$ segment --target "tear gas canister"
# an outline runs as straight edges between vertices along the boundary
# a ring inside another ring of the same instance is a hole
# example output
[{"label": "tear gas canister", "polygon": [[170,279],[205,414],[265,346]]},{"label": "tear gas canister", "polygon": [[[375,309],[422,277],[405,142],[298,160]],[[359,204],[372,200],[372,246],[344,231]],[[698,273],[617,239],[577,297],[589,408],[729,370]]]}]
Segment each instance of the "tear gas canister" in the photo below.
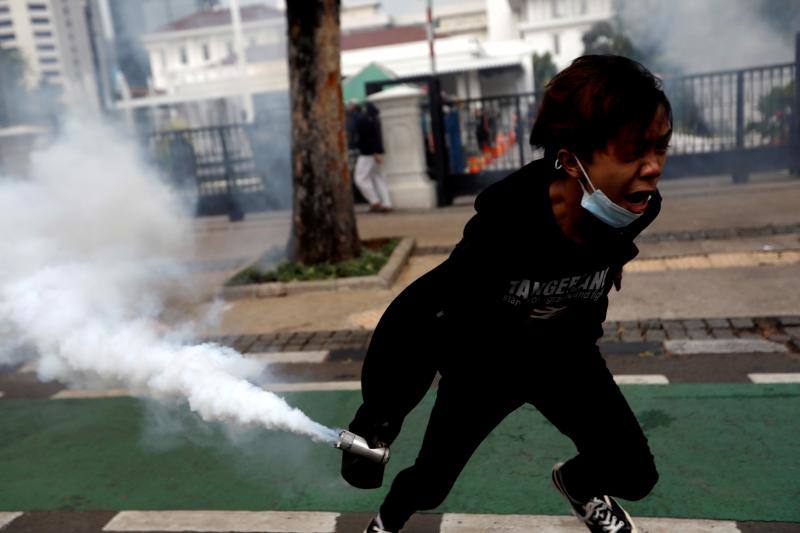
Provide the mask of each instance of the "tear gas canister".
[{"label": "tear gas canister", "polygon": [[388,447],[371,448],[364,438],[346,430],[342,430],[339,435],[334,447],[350,453],[356,455],[366,458],[376,463],[385,464],[388,462],[390,453]]}]

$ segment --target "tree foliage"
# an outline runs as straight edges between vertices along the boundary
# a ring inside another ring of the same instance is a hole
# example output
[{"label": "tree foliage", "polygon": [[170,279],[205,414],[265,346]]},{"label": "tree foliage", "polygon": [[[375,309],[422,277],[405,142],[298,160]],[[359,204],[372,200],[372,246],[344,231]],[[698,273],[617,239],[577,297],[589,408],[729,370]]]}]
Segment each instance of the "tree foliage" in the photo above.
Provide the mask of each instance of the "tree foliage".
[{"label": "tree foliage", "polygon": [[549,81],[556,75],[558,71],[557,67],[553,61],[552,56],[549,51],[541,55],[534,53],[533,58],[534,84],[535,85],[534,90],[537,92],[542,92]]},{"label": "tree foliage", "polygon": [[768,144],[787,144],[791,133],[791,122],[793,115],[795,92],[795,82],[779,87],[775,87],[770,91],[759,98],[757,106],[760,118],[747,124],[747,131],[760,133]]},{"label": "tree foliage", "polygon": [[618,26],[618,24],[607,21],[601,21],[596,23],[583,35],[582,39],[584,46],[584,54],[593,54],[604,55],[611,54],[624,56],[639,61],[643,59],[641,52],[635,47],[631,41]]}]

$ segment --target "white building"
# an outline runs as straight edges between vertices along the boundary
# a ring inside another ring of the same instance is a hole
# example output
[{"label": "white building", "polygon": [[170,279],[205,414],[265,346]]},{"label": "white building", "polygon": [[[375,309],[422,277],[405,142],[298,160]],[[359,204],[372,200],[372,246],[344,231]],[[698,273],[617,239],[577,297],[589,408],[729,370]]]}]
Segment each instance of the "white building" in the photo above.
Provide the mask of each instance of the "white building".
[{"label": "white building", "polygon": [[540,54],[550,52],[557,66],[563,68],[583,53],[582,35],[595,23],[610,19],[613,14],[612,0],[486,0],[488,39],[494,41],[521,39],[532,44],[536,52]]},{"label": "white building", "polygon": [[[119,103],[121,107],[186,104],[185,119],[194,125],[241,120],[243,114],[252,119],[252,95],[287,91],[288,85],[285,12],[280,8],[258,4],[241,7],[242,59],[237,55],[230,9],[220,7],[195,13],[142,36],[150,64],[149,97]],[[595,23],[612,17],[612,0],[466,0],[462,4],[434,7],[437,72],[447,93],[464,99],[533,91],[533,54],[550,52],[558,67],[563,67],[583,52],[582,35]],[[398,78],[422,77],[431,72],[424,13],[394,19],[381,12],[379,0],[353,0],[343,3],[341,14],[342,40],[341,70],[344,77],[354,76],[374,62]],[[218,102],[210,113],[208,101]]]},{"label": "white building", "polygon": [[63,87],[66,100],[87,102],[92,106],[98,106],[97,89],[88,28],[85,12],[85,0],[0,0],[0,46],[18,49],[26,63],[26,84],[30,87],[36,86],[42,81]]}]

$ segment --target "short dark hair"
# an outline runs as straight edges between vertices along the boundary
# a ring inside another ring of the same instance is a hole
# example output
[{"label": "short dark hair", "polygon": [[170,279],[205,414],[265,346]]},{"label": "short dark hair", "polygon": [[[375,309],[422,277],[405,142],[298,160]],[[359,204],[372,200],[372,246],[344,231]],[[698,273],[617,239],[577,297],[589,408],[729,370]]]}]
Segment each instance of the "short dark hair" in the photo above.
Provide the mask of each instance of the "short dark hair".
[{"label": "short dark hair", "polygon": [[548,84],[530,136],[531,145],[545,149],[545,158],[555,158],[558,150],[564,148],[590,161],[593,151],[605,149],[607,144],[625,130],[641,137],[654,119],[659,106],[664,106],[671,128],[672,124],[672,110],[659,79],[641,64],[626,57],[611,55],[585,55],[574,60],[571,65],[556,75]]}]

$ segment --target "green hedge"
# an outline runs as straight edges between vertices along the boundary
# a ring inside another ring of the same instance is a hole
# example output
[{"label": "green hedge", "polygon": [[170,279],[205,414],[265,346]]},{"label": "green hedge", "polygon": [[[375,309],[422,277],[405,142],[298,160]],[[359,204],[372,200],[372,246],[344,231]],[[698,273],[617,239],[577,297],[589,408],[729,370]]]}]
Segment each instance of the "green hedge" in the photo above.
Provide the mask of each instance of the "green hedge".
[{"label": "green hedge", "polygon": [[376,275],[387,261],[400,239],[392,239],[374,248],[370,248],[365,242],[360,257],[332,264],[327,262],[311,265],[305,265],[294,262],[282,262],[273,270],[265,271],[256,266],[250,266],[239,272],[229,279],[225,284],[229,286],[271,282],[305,281]]}]

